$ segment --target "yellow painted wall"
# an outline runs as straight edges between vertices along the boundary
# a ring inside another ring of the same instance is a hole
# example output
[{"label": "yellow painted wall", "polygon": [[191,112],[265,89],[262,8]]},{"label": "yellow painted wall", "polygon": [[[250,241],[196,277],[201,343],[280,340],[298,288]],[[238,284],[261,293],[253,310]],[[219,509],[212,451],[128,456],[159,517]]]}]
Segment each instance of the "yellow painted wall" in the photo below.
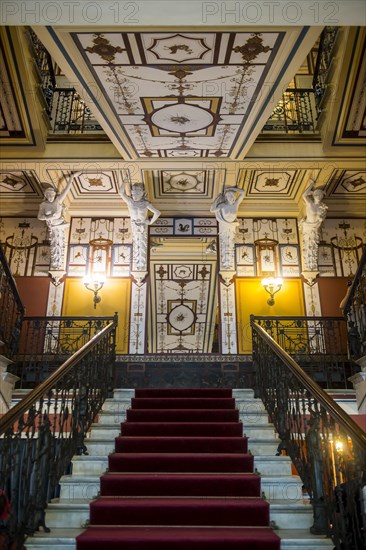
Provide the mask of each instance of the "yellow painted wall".
[{"label": "yellow painted wall", "polygon": [[301,279],[284,279],[283,285],[281,289],[275,296],[275,304],[270,307],[267,303],[269,295],[261,285],[261,279],[257,278],[237,278],[235,282],[236,290],[236,303],[238,330],[238,347],[239,353],[251,353],[252,349],[251,337],[250,318],[251,314],[259,316],[300,316],[305,315],[304,299]]},{"label": "yellow painted wall", "polygon": [[85,288],[81,278],[66,278],[63,302],[62,316],[113,316],[116,311],[118,314],[118,321],[116,349],[117,353],[128,353],[129,324],[130,312],[130,289],[131,283],[130,279],[124,278],[109,278],[100,292],[101,300],[94,310],[93,303],[93,293]]}]

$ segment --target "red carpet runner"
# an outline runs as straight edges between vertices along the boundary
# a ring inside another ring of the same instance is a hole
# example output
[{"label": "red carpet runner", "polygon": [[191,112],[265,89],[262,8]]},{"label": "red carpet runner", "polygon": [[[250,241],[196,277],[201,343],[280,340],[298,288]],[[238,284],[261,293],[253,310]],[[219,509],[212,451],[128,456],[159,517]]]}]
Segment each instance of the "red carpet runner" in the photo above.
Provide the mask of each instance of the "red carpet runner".
[{"label": "red carpet runner", "polygon": [[242,435],[242,428],[231,390],[221,389],[162,389],[138,389],[132,401],[132,408],[127,411],[127,420],[121,426],[122,435],[116,438],[115,453],[109,456],[109,472],[101,477],[101,496],[90,504],[90,527],[77,538],[77,550],[244,550],[280,550],[280,539],[269,527],[269,504],[260,497],[260,478],[253,473],[253,456],[247,454],[247,440]]}]

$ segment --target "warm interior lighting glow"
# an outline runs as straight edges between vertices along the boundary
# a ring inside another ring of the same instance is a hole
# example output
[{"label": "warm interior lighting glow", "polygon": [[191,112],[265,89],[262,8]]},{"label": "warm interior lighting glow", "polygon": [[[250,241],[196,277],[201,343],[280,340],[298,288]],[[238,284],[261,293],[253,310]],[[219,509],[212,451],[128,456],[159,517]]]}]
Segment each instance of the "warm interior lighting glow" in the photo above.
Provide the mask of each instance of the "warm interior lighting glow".
[{"label": "warm interior lighting glow", "polygon": [[335,448],[337,452],[342,452],[343,450],[343,443],[339,440],[335,442]]},{"label": "warm interior lighting glow", "polygon": [[283,283],[283,279],[281,278],[277,278],[272,277],[268,278],[263,278],[261,282],[262,285],[266,291],[266,292],[270,294],[270,298],[267,300],[267,304],[271,306],[275,304],[274,296],[281,288]]},{"label": "warm interior lighting glow", "polygon": [[93,292],[94,293],[93,300],[94,305],[94,309],[96,309],[96,305],[101,302],[101,298],[98,293],[103,287],[105,283],[106,279],[105,274],[94,273],[92,277],[86,276],[83,281],[85,288]]}]

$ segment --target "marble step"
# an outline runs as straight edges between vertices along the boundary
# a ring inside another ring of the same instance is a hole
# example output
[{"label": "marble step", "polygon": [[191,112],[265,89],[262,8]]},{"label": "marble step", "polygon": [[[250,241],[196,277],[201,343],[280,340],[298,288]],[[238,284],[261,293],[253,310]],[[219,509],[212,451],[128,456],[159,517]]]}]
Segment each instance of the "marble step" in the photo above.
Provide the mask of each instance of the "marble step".
[{"label": "marble step", "polygon": [[118,400],[122,400],[129,399],[129,400],[135,396],[135,390],[133,389],[116,389],[113,391],[113,395],[114,399]]},{"label": "marble step", "polygon": [[269,456],[264,455],[260,456],[254,456],[254,467],[261,475],[292,476],[292,463],[290,458],[286,456]]},{"label": "marble step", "polygon": [[281,550],[334,550],[334,545],[331,540],[331,539],[321,535],[313,535],[306,529],[281,529],[276,531],[276,533],[281,539]]},{"label": "marble step", "polygon": [[[256,425],[263,425],[268,423],[268,415],[266,411],[247,411],[247,412],[239,414],[239,421],[243,423],[244,427],[252,427]],[[98,415],[98,424],[107,425],[119,425],[126,420],[126,410],[120,410],[116,409],[116,410],[101,411]]]},{"label": "marble step", "polygon": [[115,443],[114,439],[106,438],[108,439],[100,439],[92,438],[87,437],[84,441],[85,445],[86,445],[89,456],[107,456],[114,451]]},{"label": "marble step", "polygon": [[279,440],[274,437],[263,438],[255,437],[250,437],[248,444],[248,452],[254,455],[259,455],[274,456],[276,455],[279,443]]},{"label": "marble step", "polygon": [[108,458],[106,455],[98,456],[86,455],[81,456],[74,456],[72,460],[72,475],[75,476],[84,475],[99,476],[106,472],[108,468]]},{"label": "marble step", "polygon": [[[262,475],[261,480],[261,491],[264,493],[267,500],[279,499],[293,503],[298,502],[303,500],[302,485],[301,479],[297,476],[266,476]],[[100,486],[99,476],[95,475],[87,475],[66,475],[61,477],[60,484],[60,502],[72,502],[76,499],[93,499],[99,494]]]},{"label": "marble step", "polygon": [[116,425],[120,426],[120,424],[126,420],[126,411],[124,410],[122,411],[101,411],[98,415],[98,424],[101,425]]},{"label": "marble step", "polygon": [[248,398],[250,397],[254,399],[254,390],[249,388],[245,388],[241,389],[232,389],[232,394],[234,398],[240,398],[240,397],[244,398]]},{"label": "marble step", "polygon": [[243,398],[241,397],[235,399],[235,406],[239,411],[240,414],[249,414],[249,413],[253,414],[262,412],[266,412],[263,402],[259,399],[256,399],[252,397]]},{"label": "marble step", "polygon": [[256,405],[252,407],[248,406],[244,412],[239,412],[239,420],[245,425],[252,425],[257,423],[262,424],[268,422],[268,415],[267,411],[263,410],[258,410]]},{"label": "marble step", "polygon": [[[274,438],[257,438],[251,437],[248,442],[248,450],[254,455],[260,455],[275,456],[278,448],[279,440]],[[98,432],[98,437],[89,437],[85,439],[85,444],[87,448],[89,455],[96,456],[108,455],[114,451],[114,439],[109,437],[104,438],[100,437],[100,432]]]},{"label": "marble step", "polygon": [[290,502],[287,500],[276,499],[270,502],[270,521],[275,523],[276,529],[296,530],[301,529],[303,530],[308,529],[313,525],[313,509],[309,501],[310,500],[300,500],[297,502]]},{"label": "marble step", "polygon": [[75,538],[86,529],[80,528],[67,528],[55,528],[49,533],[45,533],[41,531],[35,533],[35,535],[26,539],[26,546],[27,550],[76,550],[76,543]]},{"label": "marble step", "polygon": [[[289,457],[283,456],[266,456],[256,456],[254,459],[254,466],[261,475],[274,475],[281,476],[286,475],[290,476],[292,472],[291,461]],[[101,475],[108,469],[108,459],[106,455],[99,456],[87,455],[88,456],[74,456],[72,460],[73,468],[73,475]]]},{"label": "marble step", "polygon": [[92,424],[90,431],[90,439],[103,440],[111,439],[114,444],[114,439],[121,434],[121,429],[120,424],[114,424],[110,425],[102,424],[103,425],[97,424]]},{"label": "marble step", "polygon": [[[85,529],[67,528],[54,528],[51,533],[38,533],[33,537],[29,537],[26,542],[27,550],[62,550],[76,550],[75,538]],[[281,550],[331,550],[335,547],[330,539],[323,536],[317,536],[310,534],[307,529],[297,530],[280,529],[275,532],[281,539]]]},{"label": "marble step", "polygon": [[112,412],[115,414],[119,415],[123,413],[125,413],[126,409],[130,408],[131,406],[131,400],[129,399],[124,399],[118,400],[114,398],[109,398],[104,401],[101,411],[102,412]]},{"label": "marble step", "polygon": [[[104,421],[99,423],[95,423],[91,426],[90,433],[90,438],[95,439],[105,439],[109,438],[113,439],[121,434],[121,424],[116,422],[108,424]],[[274,427],[272,424],[266,423],[261,424],[257,423],[257,424],[248,425],[248,424],[243,427],[243,432],[248,438],[261,439],[276,439]],[[122,428],[122,435],[123,433],[123,426]]]},{"label": "marble step", "polygon": [[287,476],[275,476],[271,475],[261,475],[261,490],[265,497],[270,502],[277,500],[282,500],[283,502],[296,503],[303,502],[304,498],[302,488],[303,484],[301,478],[298,476],[291,475]]},{"label": "marble step", "polygon": [[[90,500],[84,499],[76,499],[70,503],[55,499],[48,506],[46,512],[46,526],[52,530],[56,528],[62,528],[65,524],[72,528],[83,528],[89,519],[89,506]],[[301,529],[310,528],[313,523],[313,512],[312,508],[308,502],[304,501],[297,503],[293,503],[286,501],[278,500],[270,503],[270,517],[279,529]]]},{"label": "marble step", "polygon": [[275,439],[278,445],[279,442],[273,425],[268,423],[263,424],[259,424],[249,425],[247,424],[243,426],[243,434],[247,436],[250,440],[253,439]]}]

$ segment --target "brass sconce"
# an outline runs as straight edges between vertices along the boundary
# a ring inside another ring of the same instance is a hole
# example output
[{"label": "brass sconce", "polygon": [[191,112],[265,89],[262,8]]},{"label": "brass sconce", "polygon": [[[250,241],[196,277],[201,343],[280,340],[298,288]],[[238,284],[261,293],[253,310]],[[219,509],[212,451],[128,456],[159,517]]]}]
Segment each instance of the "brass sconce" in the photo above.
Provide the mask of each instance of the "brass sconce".
[{"label": "brass sconce", "polygon": [[94,305],[94,309],[96,309],[96,305],[101,302],[101,298],[99,294],[98,293],[103,287],[106,280],[105,276],[103,275],[94,274],[93,278],[87,277],[85,277],[83,282],[86,289],[90,290],[94,293],[93,300]]},{"label": "brass sconce", "polygon": [[266,278],[262,279],[261,283],[264,288],[266,292],[270,294],[270,298],[267,300],[267,304],[271,306],[275,305],[274,295],[281,289],[283,282],[282,278],[277,278],[269,277],[271,278]]}]

